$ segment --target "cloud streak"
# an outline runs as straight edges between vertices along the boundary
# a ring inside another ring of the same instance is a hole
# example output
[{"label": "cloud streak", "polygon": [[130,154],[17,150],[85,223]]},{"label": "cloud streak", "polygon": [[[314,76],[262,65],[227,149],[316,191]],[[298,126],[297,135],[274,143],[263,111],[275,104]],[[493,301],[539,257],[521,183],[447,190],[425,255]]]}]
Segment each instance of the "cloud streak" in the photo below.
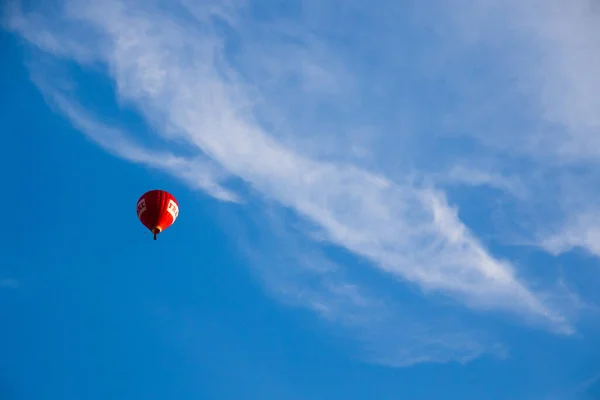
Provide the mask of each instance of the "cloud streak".
[{"label": "cloud streak", "polygon": [[73,124],[76,128],[85,133],[92,140],[110,152],[132,162],[142,164],[152,168],[160,169],[168,172],[175,177],[187,183],[194,188],[199,189],[216,198],[224,201],[239,202],[239,198],[235,193],[224,188],[219,183],[228,177],[221,169],[202,156],[198,156],[192,159],[177,156],[169,152],[153,151],[146,149],[129,139],[126,134],[119,129],[102,124],[57,91],[45,89],[44,92],[49,103],[55,105]]},{"label": "cloud streak", "polygon": [[[371,63],[357,61],[339,47],[339,24],[329,24],[329,8],[307,0],[298,17],[291,8],[278,10],[290,21],[248,18],[261,11],[244,2],[195,6],[183,1],[167,12],[157,2],[83,1],[67,0],[54,12],[27,14],[14,2],[6,25],[39,48],[61,59],[103,70],[113,79],[119,102],[141,113],[166,145],[183,142],[200,156],[175,155],[175,150],[150,151],[119,129],[105,126],[41,75],[35,81],[50,101],[81,131],[107,150],[130,161],[162,169],[224,201],[241,201],[227,184],[230,177],[239,178],[265,199],[297,212],[321,240],[350,251],[387,276],[420,288],[425,293],[449,296],[472,310],[509,312],[529,322],[568,335],[576,329],[544,289],[532,289],[511,262],[494,256],[464,223],[444,192],[430,182],[449,182],[490,186],[513,194],[521,210],[533,210],[542,200],[532,188],[546,194],[552,191],[543,180],[558,164],[547,155],[572,155],[584,145],[565,147],[558,145],[593,140],[584,134],[597,123],[586,105],[563,114],[565,104],[519,96],[520,84],[508,85],[489,106],[470,114],[465,110],[482,99],[482,81],[504,85],[505,75],[476,76],[460,68],[465,57],[486,66],[496,60],[478,47],[488,39],[501,55],[504,50],[496,40],[502,23],[484,24],[500,8],[500,18],[518,16],[517,26],[525,32],[545,32],[542,42],[554,37],[545,24],[561,5],[555,1],[547,19],[531,18],[530,10],[510,2],[505,6],[490,0],[466,13],[455,12],[435,26],[441,32],[420,34],[439,52],[425,53],[392,38],[390,18],[350,2],[340,10],[350,18],[365,11],[364,17],[382,40],[374,48]],[[339,277],[320,286],[307,298],[296,293],[291,295],[324,316],[344,316],[365,297],[356,294],[366,289]],[[537,133],[528,134],[520,147],[515,134],[497,135],[500,130],[523,132],[542,123],[519,120],[520,114],[503,106],[518,100],[533,110],[537,104],[545,108],[543,122],[574,121],[573,111],[588,122],[571,125],[572,136],[551,136],[548,153],[540,151]],[[529,216],[537,228],[530,234],[542,244],[551,242],[555,248],[566,249],[564,234],[546,243],[542,212],[555,204],[547,204]],[[426,356],[460,343],[460,334],[448,334],[449,340],[440,340],[436,349],[394,358],[451,360],[451,351],[441,356]],[[557,86],[540,86],[548,77],[530,82],[526,89],[538,96],[561,93]],[[479,19],[456,32],[456,43],[443,42],[443,31],[474,15]],[[412,63],[393,57],[376,60],[392,46],[416,60]],[[488,131],[487,117],[496,122],[505,113],[513,111],[512,126],[501,124]],[[447,146],[453,138],[482,151],[469,153]],[[598,251],[578,233],[569,233],[568,246],[577,243]],[[437,79],[454,78],[461,85],[469,76],[476,82],[460,89]],[[436,22],[417,6],[407,14],[425,18],[425,25]],[[530,70],[529,60],[518,59],[514,73]],[[456,357],[466,359],[484,351],[472,348]],[[368,48],[349,33],[361,56]],[[449,97],[448,111],[432,93]],[[367,307],[368,313],[387,309],[376,302]],[[417,93],[410,86],[411,76],[423,84]],[[554,227],[571,218],[571,214],[552,219]],[[341,297],[352,307],[331,308]],[[492,171],[500,164],[512,179]],[[392,79],[394,68],[404,74],[404,79]],[[85,37],[85,47],[73,42],[74,37]],[[549,77],[563,76],[558,64]],[[296,19],[314,21],[305,29]],[[409,103],[402,90],[416,93]],[[568,15],[578,22],[581,10]],[[327,263],[321,256],[307,263]],[[400,11],[386,3],[392,16]],[[378,70],[385,79],[367,73]],[[398,130],[399,116],[407,118]],[[450,133],[459,127],[468,133]],[[424,134],[439,128],[444,133]],[[439,123],[430,118],[438,112]],[[581,99],[580,91],[569,95]],[[428,107],[415,113],[414,107]]]},{"label": "cloud streak", "polygon": [[310,310],[320,317],[331,333],[347,339],[347,331],[352,332],[353,339],[361,344],[359,351],[350,348],[351,353],[370,362],[397,367],[403,367],[418,363],[455,361],[465,363],[485,354],[504,357],[509,353],[506,347],[491,335],[480,329],[475,329],[463,319],[451,314],[452,307],[427,304],[419,299],[419,294],[405,295],[401,302],[393,289],[374,283],[367,284],[362,276],[349,265],[334,262],[315,246],[299,227],[291,228],[287,218],[280,216],[285,210],[272,205],[261,210],[252,210],[253,220],[249,223],[242,223],[243,218],[235,217],[225,223],[228,229],[237,233],[243,256],[260,279],[271,296],[285,304]]}]

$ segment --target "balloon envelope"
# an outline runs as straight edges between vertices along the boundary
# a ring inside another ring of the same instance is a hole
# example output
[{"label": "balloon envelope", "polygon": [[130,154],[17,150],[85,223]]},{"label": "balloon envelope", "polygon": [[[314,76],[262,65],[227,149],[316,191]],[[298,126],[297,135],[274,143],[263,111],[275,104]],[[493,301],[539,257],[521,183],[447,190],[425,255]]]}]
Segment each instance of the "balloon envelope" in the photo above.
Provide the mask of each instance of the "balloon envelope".
[{"label": "balloon envelope", "polygon": [[156,235],[163,231],[172,225],[178,217],[179,209],[178,203],[173,195],[166,191],[160,190],[152,190],[145,193],[138,199],[137,206],[137,216],[141,223],[154,234],[154,238],[156,241]]}]

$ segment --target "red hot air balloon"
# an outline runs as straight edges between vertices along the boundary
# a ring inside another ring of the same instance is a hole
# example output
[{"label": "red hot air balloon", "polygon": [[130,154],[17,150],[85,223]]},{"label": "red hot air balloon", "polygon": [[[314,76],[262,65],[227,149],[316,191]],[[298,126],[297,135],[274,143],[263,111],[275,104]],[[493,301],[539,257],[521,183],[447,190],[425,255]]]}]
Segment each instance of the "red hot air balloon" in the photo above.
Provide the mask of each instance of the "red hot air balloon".
[{"label": "red hot air balloon", "polygon": [[158,234],[172,225],[177,218],[179,211],[179,206],[174,196],[167,192],[162,190],[152,190],[143,194],[139,199],[137,203],[137,215],[142,224],[154,234],[154,240],[156,240]]}]

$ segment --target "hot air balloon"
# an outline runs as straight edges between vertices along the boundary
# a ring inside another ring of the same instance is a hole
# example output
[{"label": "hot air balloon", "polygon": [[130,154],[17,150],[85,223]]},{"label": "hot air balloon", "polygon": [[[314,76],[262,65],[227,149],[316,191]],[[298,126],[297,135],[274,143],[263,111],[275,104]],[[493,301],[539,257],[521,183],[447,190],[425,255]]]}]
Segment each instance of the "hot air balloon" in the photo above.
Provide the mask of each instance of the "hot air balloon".
[{"label": "hot air balloon", "polygon": [[177,202],[173,195],[163,190],[152,190],[143,194],[139,199],[137,203],[137,215],[142,224],[153,233],[155,241],[157,239],[157,235],[172,225],[177,218],[179,211],[179,207]]}]

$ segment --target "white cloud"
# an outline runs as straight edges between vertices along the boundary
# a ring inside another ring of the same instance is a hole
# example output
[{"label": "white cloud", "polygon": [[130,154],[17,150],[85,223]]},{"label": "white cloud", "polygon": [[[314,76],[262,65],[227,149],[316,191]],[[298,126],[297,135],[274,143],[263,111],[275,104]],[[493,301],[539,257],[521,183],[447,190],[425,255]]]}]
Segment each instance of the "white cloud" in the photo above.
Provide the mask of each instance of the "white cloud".
[{"label": "white cloud", "polygon": [[418,294],[409,295],[411,301],[399,301],[392,289],[386,289],[376,284],[368,284],[353,272],[352,268],[333,262],[322,252],[317,250],[299,228],[290,228],[288,221],[280,215],[283,211],[272,205],[259,211],[252,210],[253,217],[248,223],[246,218],[231,216],[228,220],[222,221],[229,231],[235,232],[244,257],[273,297],[286,304],[311,310],[321,318],[334,335],[339,335],[347,339],[346,331],[351,330],[354,340],[362,344],[358,351],[350,349],[352,353],[369,362],[398,367],[427,362],[448,362],[453,361],[464,363],[485,354],[503,357],[507,355],[507,348],[491,335],[474,328],[463,320],[450,314],[454,307],[446,305],[439,307],[421,303]]},{"label": "white cloud", "polygon": [[501,190],[510,193],[515,196],[519,197],[523,197],[527,195],[527,189],[518,178],[505,177],[499,174],[479,169],[472,168],[461,165],[456,165],[444,174],[441,174],[437,180],[442,183],[460,184],[470,186],[487,186]]},{"label": "white cloud", "polygon": [[195,188],[202,189],[212,196],[221,200],[238,202],[239,198],[236,194],[223,188],[218,181],[227,177],[218,167],[202,156],[197,156],[193,158],[178,157],[170,153],[149,151],[132,142],[119,130],[102,125],[72,103],[56,93],[52,93],[53,99],[60,109],[73,123],[76,127],[109,151],[127,160],[170,172],[174,177],[181,179]]},{"label": "white cloud", "polygon": [[[531,290],[512,264],[493,255],[460,220],[442,191],[420,183],[420,165],[449,181],[490,186],[513,193],[536,227],[530,235],[545,236],[548,224],[559,224],[573,216],[562,214],[546,222],[548,209],[559,212],[547,198],[557,193],[544,179],[558,163],[554,157],[581,160],[582,152],[593,148],[597,115],[592,112],[596,103],[589,89],[599,81],[584,65],[595,65],[595,41],[584,36],[597,37],[598,30],[582,10],[556,1],[536,15],[518,2],[483,2],[475,8],[460,1],[452,2],[448,18],[443,21],[419,8],[405,13],[385,2],[388,13],[366,9],[355,2],[344,3],[343,14],[364,19],[366,27],[351,33],[343,23],[330,24],[332,6],[308,1],[302,17],[309,21],[310,33],[299,24],[247,22],[248,4],[182,3],[191,15],[155,8],[155,3],[108,1],[98,2],[69,0],[54,14],[32,16],[13,8],[8,26],[45,51],[56,56],[105,67],[115,83],[120,103],[135,107],[166,141],[182,141],[205,156],[192,160],[143,149],[115,129],[105,127],[53,88],[46,92],[75,125],[107,149],[124,158],[183,175],[187,182],[221,199],[237,200],[225,184],[229,175],[243,179],[266,198],[290,208],[311,222],[321,238],[351,251],[391,277],[419,286],[424,292],[446,294],[475,310],[505,310],[564,334],[575,329],[544,290]],[[303,300],[325,316],[343,316],[346,311],[331,306],[339,297],[355,305],[359,291],[342,279],[321,287]],[[592,247],[588,226],[551,240],[554,247],[563,250],[576,242]],[[565,10],[570,26],[585,21],[575,32],[549,24]],[[500,174],[470,168],[483,158],[492,172],[499,163],[505,167]],[[478,147],[451,148],[449,141],[475,139]],[[347,32],[355,53],[343,50],[338,30]],[[541,66],[523,55],[535,48],[543,53]],[[422,32],[411,20],[416,13],[433,31]],[[557,122],[566,127],[557,135],[541,129]],[[428,46],[413,47],[410,35],[421,35]],[[85,50],[70,39],[87,32]],[[447,349],[460,334],[453,334],[436,346]],[[374,139],[362,140],[362,131],[379,133]],[[523,33],[538,35],[521,43]],[[367,35],[368,44],[358,37],[361,31]],[[515,56],[497,63],[506,53]],[[579,50],[567,50],[575,42]]]}]

